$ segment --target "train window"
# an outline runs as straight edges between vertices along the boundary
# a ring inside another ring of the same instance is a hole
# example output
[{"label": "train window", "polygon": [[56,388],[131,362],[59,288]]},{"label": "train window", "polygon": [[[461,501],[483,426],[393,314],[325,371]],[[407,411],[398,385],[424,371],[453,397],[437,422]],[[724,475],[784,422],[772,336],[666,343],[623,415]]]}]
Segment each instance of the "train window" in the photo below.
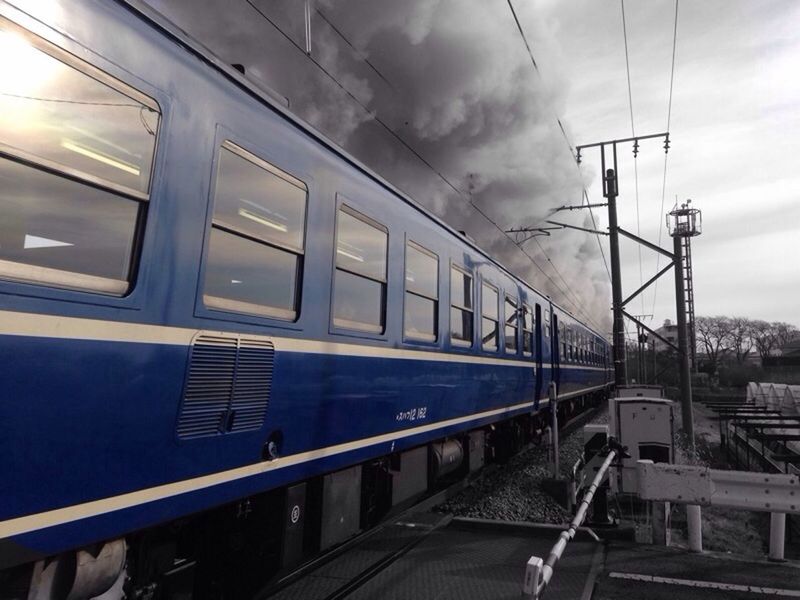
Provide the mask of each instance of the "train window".
[{"label": "train window", "polygon": [[523,304],[522,318],[523,338],[523,354],[526,356],[532,356],[534,345],[534,314],[531,307],[527,304]]},{"label": "train window", "polygon": [[551,317],[550,310],[546,308],[545,313],[544,320],[544,333],[545,337],[550,338],[551,336]]},{"label": "train window", "polygon": [[438,257],[434,254],[413,242],[409,241],[406,246],[406,261],[405,284],[406,288],[404,314],[404,332],[406,337],[425,341],[437,341],[438,334]]},{"label": "train window", "polygon": [[5,57],[0,63],[0,79],[4,84],[0,100],[0,227],[0,278],[124,296],[130,286],[136,240],[145,214],[160,115],[156,102],[103,72],[0,18],[0,50]]},{"label": "train window", "polygon": [[499,343],[499,327],[498,304],[499,297],[497,289],[486,283],[482,284],[482,325],[481,329],[482,341],[482,347],[484,350],[497,351]]},{"label": "train window", "polygon": [[385,326],[386,283],[388,236],[388,231],[384,226],[344,205],[338,211],[336,258],[336,268],[333,306],[334,326],[373,333],[383,333]]},{"label": "train window", "polygon": [[303,183],[230,142],[226,141],[220,149],[213,215],[203,297],[208,308],[294,320],[297,316],[304,244],[307,189]]},{"label": "train window", "polygon": [[451,336],[453,343],[471,345],[473,340],[473,298],[472,277],[459,267],[453,266],[451,270]]},{"label": "train window", "polygon": [[157,129],[160,115],[155,103],[147,97],[91,66],[31,35],[4,20],[0,20],[0,47],[5,58],[2,64],[3,93],[0,97],[0,127],[3,150],[20,157],[80,177],[143,193],[148,191]]},{"label": "train window", "polygon": [[518,316],[518,306],[516,300],[506,295],[505,300],[505,351],[511,353],[517,353]]},{"label": "train window", "polygon": [[561,358],[565,360],[569,359],[568,358],[567,351],[567,331],[565,326],[562,321],[559,328],[559,334],[561,345]]}]

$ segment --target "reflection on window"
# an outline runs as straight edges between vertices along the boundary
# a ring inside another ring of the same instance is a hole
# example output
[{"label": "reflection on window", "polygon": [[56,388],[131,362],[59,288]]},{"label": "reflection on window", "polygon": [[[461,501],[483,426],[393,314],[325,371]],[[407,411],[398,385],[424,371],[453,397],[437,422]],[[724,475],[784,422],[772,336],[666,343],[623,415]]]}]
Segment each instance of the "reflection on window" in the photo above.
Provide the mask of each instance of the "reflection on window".
[{"label": "reflection on window", "polygon": [[148,197],[150,174],[160,116],[153,100],[0,17],[0,213],[0,278],[120,295],[127,293],[133,268],[133,252]]},{"label": "reflection on window", "polygon": [[208,308],[294,320],[297,316],[304,242],[307,190],[303,183],[227,140],[220,149],[209,250],[205,273],[204,302]]},{"label": "reflection on window", "polygon": [[0,19],[0,53],[4,58],[0,63],[0,130],[2,134],[2,146],[9,152],[63,169],[142,193],[148,191],[159,113],[155,104],[140,94],[92,67],[82,63]]},{"label": "reflection on window", "polygon": [[517,301],[509,297],[505,297],[505,348],[507,352],[513,353],[517,353],[518,314]]},{"label": "reflection on window", "polygon": [[131,266],[131,256],[140,204],[105,191],[7,160],[0,160],[0,205],[2,212],[0,219],[0,277],[49,283],[61,287],[87,288],[120,295],[127,290]]},{"label": "reflection on window", "polygon": [[383,333],[385,326],[386,283],[388,232],[383,226],[343,205],[339,210],[337,220],[336,263],[333,310],[335,326],[350,329],[375,333]]},{"label": "reflection on window", "polygon": [[545,313],[544,320],[544,333],[545,337],[550,338],[551,336],[551,314],[549,309],[546,309],[544,315]]},{"label": "reflection on window", "polygon": [[220,153],[214,211],[214,222],[220,226],[280,247],[299,252],[303,250],[307,190],[303,183],[226,141]]},{"label": "reflection on window", "polygon": [[209,252],[205,275],[204,301],[207,307],[235,312],[273,316],[290,320],[296,316],[295,301],[300,273],[300,256],[212,227]]},{"label": "reflection on window", "polygon": [[523,338],[523,354],[527,356],[533,356],[534,340],[534,314],[531,307],[527,304],[523,304],[522,318]]},{"label": "reflection on window", "polygon": [[471,345],[473,340],[473,300],[472,277],[458,267],[451,267],[451,336],[453,341],[457,343]]},{"label": "reflection on window", "polygon": [[404,322],[404,333],[407,338],[429,341],[436,341],[438,330],[438,259],[434,254],[413,242],[408,242],[406,246],[405,297]]},{"label": "reflection on window", "polygon": [[486,283],[482,283],[482,325],[481,332],[483,349],[493,351],[498,350],[499,340],[498,303],[498,290]]}]

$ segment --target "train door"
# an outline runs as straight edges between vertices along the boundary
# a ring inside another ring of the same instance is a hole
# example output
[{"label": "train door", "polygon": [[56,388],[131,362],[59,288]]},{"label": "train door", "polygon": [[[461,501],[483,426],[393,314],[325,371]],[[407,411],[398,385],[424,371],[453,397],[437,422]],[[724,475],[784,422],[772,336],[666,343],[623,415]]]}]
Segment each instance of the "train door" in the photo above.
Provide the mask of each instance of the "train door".
[{"label": "train door", "polygon": [[537,376],[536,375],[534,408],[538,410],[540,398],[542,394],[543,380],[543,340],[544,328],[542,324],[542,310],[540,304],[536,303],[534,311],[534,345],[533,350]]},{"label": "train door", "polygon": [[560,341],[561,333],[559,327],[559,320],[553,309],[551,312],[552,323],[551,328],[551,359],[552,363],[551,380],[555,382],[557,386],[557,391],[560,392],[561,378],[561,361],[563,358],[560,353]]}]

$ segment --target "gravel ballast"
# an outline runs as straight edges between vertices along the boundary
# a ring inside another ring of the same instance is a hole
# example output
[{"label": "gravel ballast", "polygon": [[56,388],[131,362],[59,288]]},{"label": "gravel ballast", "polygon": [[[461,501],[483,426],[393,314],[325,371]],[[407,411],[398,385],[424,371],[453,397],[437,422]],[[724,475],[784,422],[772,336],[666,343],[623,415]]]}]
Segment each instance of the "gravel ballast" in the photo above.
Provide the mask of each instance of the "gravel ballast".
[{"label": "gravel ballast", "polygon": [[[559,524],[569,522],[572,516],[541,488],[541,482],[551,476],[548,465],[548,448],[543,444],[521,452],[506,463],[487,470],[481,478],[456,496],[436,507],[437,511],[451,513],[458,516],[475,518]],[[566,474],[583,453],[583,441],[582,428],[578,428],[560,441],[560,459],[562,476]],[[605,422],[608,418],[604,412],[594,418],[591,422]]]}]

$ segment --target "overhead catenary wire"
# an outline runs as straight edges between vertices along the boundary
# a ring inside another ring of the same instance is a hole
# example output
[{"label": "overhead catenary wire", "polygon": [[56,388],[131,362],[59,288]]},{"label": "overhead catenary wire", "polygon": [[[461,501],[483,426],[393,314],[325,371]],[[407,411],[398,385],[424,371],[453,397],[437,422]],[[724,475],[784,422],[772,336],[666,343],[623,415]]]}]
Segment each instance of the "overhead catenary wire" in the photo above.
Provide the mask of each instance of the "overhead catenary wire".
[{"label": "overhead catenary wire", "polygon": [[[627,83],[628,99],[631,127],[631,136],[635,138],[635,125],[632,95],[631,73],[630,66],[626,18],[625,11],[624,0],[620,0],[623,30]],[[637,236],[641,237],[638,167],[638,149],[634,145],[634,163],[635,197]],[[640,281],[640,287],[643,283],[642,246],[637,244]],[[644,314],[644,295],[640,296],[642,314]]]},{"label": "overhead catenary wire", "polygon": [[[540,78],[541,74],[533,53],[515,9],[511,0],[506,0],[531,62],[533,69]],[[573,295],[577,296],[549,257],[539,241],[535,237],[533,238],[557,275],[564,283]],[[556,120],[562,135],[570,151],[571,155],[575,155],[575,150],[568,137],[566,131],[560,118],[556,115]],[[611,279],[610,271],[598,234],[596,237],[600,251],[609,279]],[[586,201],[587,205],[590,204],[587,191],[581,180],[583,192],[583,197]],[[596,221],[591,207],[589,207],[590,215],[594,228],[597,228]],[[578,175],[580,180],[580,170],[578,167]]]},{"label": "overhead catenary wire", "polygon": [[[679,0],[675,0],[675,8],[673,32],[673,38],[671,66],[667,113],[666,132],[670,131],[674,83],[678,20]],[[658,246],[661,246],[662,235],[664,228],[662,224],[662,218],[664,214],[664,208],[666,189],[668,157],[668,153],[665,153],[664,160],[660,211],[658,217]],[[652,307],[651,314],[655,314],[655,306],[657,301],[658,287],[659,280],[656,280],[654,284],[653,302]],[[660,269],[660,254],[657,254],[656,271]],[[676,268],[674,276],[678,277],[678,271]]]},{"label": "overhead catenary wire", "polygon": [[[531,262],[578,312],[587,320],[600,330],[601,326],[588,314],[581,303],[578,295],[574,292],[543,248],[539,245],[545,258],[550,264],[556,274],[567,288],[567,292],[553,280],[531,255],[515,242],[515,243]],[[471,199],[466,197],[470,204],[477,212],[508,238],[514,241],[503,228]],[[512,6],[512,12],[529,53],[534,68],[538,69],[530,48]],[[349,46],[354,47],[343,33],[335,27],[325,15],[317,11],[323,19]],[[368,63],[371,69],[377,73],[387,84],[391,85],[387,78],[372,64]],[[463,195],[461,191],[457,189],[440,173],[436,171],[438,175],[459,193]],[[557,119],[562,133],[566,137],[565,131],[559,119]],[[570,298],[568,292],[573,294],[574,300]],[[568,146],[572,147],[567,139]],[[592,214],[593,223],[594,218]]]},{"label": "overhead catenary wire", "polygon": [[[507,0],[508,5],[526,49],[535,72],[541,77],[541,73],[537,64],[531,48],[515,10],[511,0]],[[556,119],[560,132],[566,143],[571,154],[575,156],[575,149],[568,136],[561,120],[556,113]],[[599,234],[596,237],[600,251],[610,281],[611,275],[602,245]],[[586,201],[587,205],[590,204],[586,188],[581,180],[583,193],[583,197]],[[596,221],[591,207],[588,207],[593,226],[597,230]],[[581,175],[580,168],[576,165],[578,172],[579,180]]]},{"label": "overhead catenary wire", "polygon": [[[539,271],[543,274],[582,317],[591,322],[596,328],[601,329],[581,305],[570,298],[568,294],[555,282],[529,253],[519,246],[505,230],[470,198],[399,135],[386,123],[372,111],[333,74],[311,55],[289,35],[284,31],[262,10],[251,0],[244,1],[296,48],[300,51],[353,101],[394,138],[418,159],[422,163],[433,172],[450,188],[460,197],[466,199],[473,208],[516,246]],[[335,30],[338,35],[344,39],[344,35],[339,30]],[[328,24],[333,28],[333,26],[327,18],[321,15]],[[379,73],[382,79],[389,83],[385,77]],[[375,66],[369,65],[376,71]]]}]

